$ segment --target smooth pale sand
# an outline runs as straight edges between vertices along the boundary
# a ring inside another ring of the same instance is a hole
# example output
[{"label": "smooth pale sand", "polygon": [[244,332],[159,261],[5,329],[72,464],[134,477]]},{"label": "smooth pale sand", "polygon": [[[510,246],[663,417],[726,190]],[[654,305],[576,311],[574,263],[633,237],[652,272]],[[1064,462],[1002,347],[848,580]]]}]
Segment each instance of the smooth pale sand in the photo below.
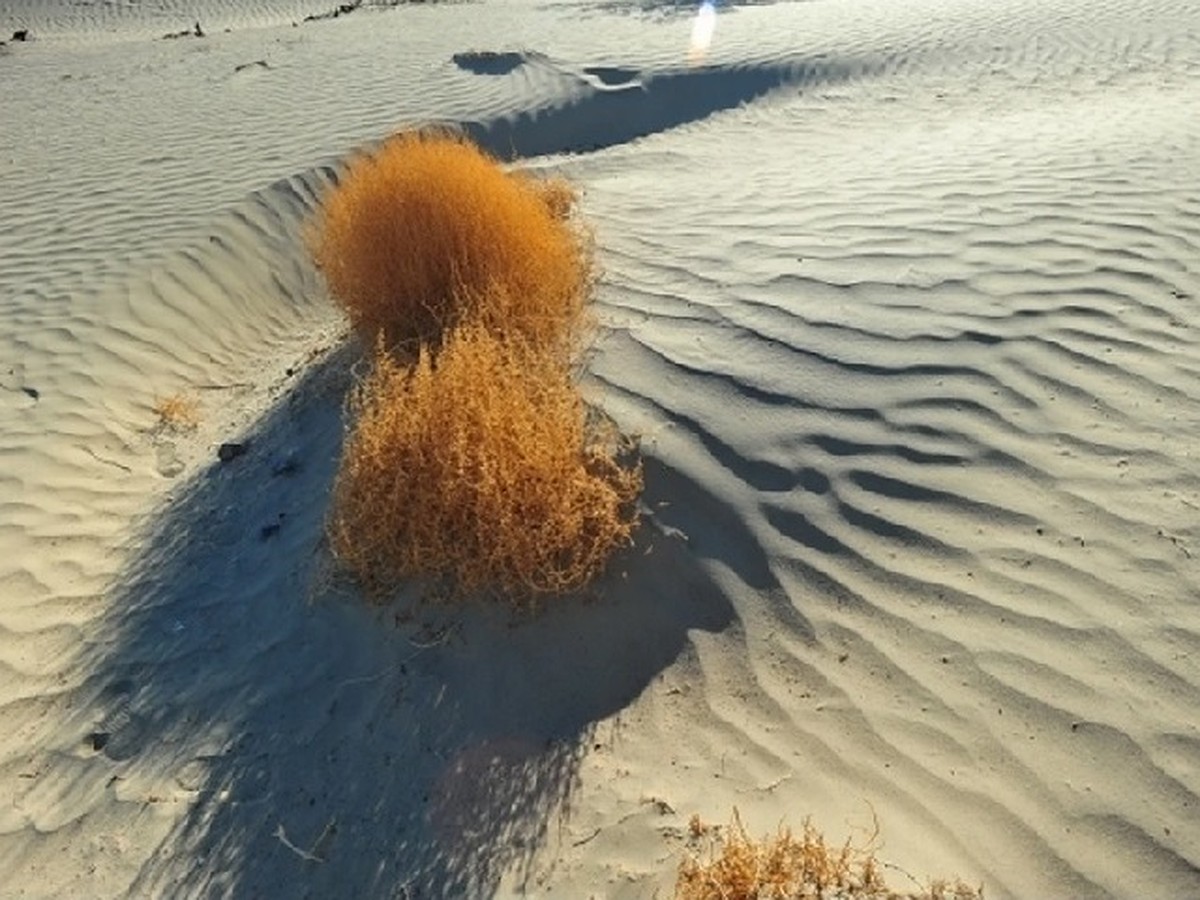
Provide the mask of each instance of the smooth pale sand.
[{"label": "smooth pale sand", "polygon": [[[811,816],[835,841],[878,828],[891,882],[940,873],[984,883],[988,898],[1200,897],[1200,460],[1200,324],[1200,8],[1190,0],[851,0],[722,8],[708,60],[688,67],[691,10],[645,2],[371,6],[331,21],[291,24],[337,4],[0,2],[0,38],[29,27],[35,40],[0,47],[0,887],[3,897],[200,897],[669,896],[692,814],[722,824],[736,808],[753,834]],[[456,122],[496,152],[579,183],[604,269],[596,303],[602,331],[587,361],[587,394],[643,442],[647,523],[588,602],[566,601],[531,623],[479,608],[368,607],[331,571],[321,532],[343,431],[342,400],[361,358],[304,252],[300,229],[343,156],[406,124]],[[155,401],[179,392],[198,399],[201,424],[191,435],[156,430]],[[249,440],[247,455],[220,465],[217,444]],[[160,40],[200,20],[208,37]]]}]

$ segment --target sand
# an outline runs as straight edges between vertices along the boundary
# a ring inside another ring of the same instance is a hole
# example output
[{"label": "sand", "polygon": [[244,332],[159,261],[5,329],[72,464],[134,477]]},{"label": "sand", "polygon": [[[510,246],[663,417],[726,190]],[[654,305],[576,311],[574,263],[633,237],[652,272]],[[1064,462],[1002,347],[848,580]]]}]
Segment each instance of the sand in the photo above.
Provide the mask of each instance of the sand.
[{"label": "sand", "polygon": [[[1195,454],[1200,366],[1200,8],[1185,0],[844,0],[721,7],[710,54],[688,64],[692,8],[651,2],[378,5],[306,23],[338,5],[299,1],[116,4],[0,1],[0,668],[0,895],[7,897],[669,897],[693,816],[723,824],[735,809],[754,834],[810,816],[835,840],[880,829],[878,853],[896,887],[936,874],[984,884],[987,898],[1200,897],[1200,467]],[[495,152],[578,183],[604,268],[596,300],[601,327],[584,376],[588,396],[643,443],[646,523],[587,601],[567,600],[533,622],[490,609],[428,607],[411,593],[373,609],[330,566],[322,529],[344,428],[342,400],[362,357],[302,248],[301,227],[345,155],[407,124],[457,123]],[[154,406],[178,394],[194,402],[199,425],[173,431]],[[220,463],[221,443],[243,443],[245,453]],[[162,38],[200,23],[205,37]]]}]

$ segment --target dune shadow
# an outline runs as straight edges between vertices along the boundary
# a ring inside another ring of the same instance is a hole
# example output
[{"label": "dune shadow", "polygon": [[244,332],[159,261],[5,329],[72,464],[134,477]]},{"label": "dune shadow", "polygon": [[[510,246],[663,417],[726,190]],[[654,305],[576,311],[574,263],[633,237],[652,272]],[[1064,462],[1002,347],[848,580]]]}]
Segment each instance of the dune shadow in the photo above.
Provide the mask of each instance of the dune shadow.
[{"label": "dune shadow", "polygon": [[563,599],[540,616],[521,619],[498,607],[427,605],[402,600],[372,608],[331,572],[322,533],[343,432],[343,400],[359,350],[348,344],[311,365],[240,440],[246,453],[208,466],[179,486],[145,526],[114,590],[111,612],[90,647],[92,673],[73,722],[99,769],[126,785],[147,784],[145,803],[175,810],[171,833],[143,865],[130,893],[137,896],[471,897],[492,894],[502,877],[530,880],[535,852],[569,830],[570,799],[596,723],[621,711],[686,648],[689,629],[723,630],[733,619],[733,608],[686,549],[645,527],[590,597]]},{"label": "dune shadow", "polygon": [[823,62],[818,66],[767,65],[702,67],[641,75],[612,67],[593,67],[583,70],[593,81],[567,102],[524,110],[511,116],[461,124],[464,131],[490,153],[505,159],[564,153],[584,153],[615,146],[705,119],[716,113],[749,103],[791,83],[798,89],[807,82],[841,80],[852,76],[852,68]]}]

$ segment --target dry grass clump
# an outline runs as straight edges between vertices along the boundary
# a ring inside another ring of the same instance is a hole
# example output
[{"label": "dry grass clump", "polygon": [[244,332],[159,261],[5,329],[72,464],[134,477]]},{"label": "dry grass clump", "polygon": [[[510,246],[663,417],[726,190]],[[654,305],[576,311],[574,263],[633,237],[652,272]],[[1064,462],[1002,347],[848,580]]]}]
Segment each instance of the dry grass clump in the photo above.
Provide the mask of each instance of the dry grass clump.
[{"label": "dry grass clump", "polygon": [[576,194],[561,180],[542,182],[505,170],[466,138],[439,131],[418,131],[394,136],[374,151],[351,160],[338,184],[327,192],[308,232],[310,249],[332,292],[360,333],[370,341],[382,330],[389,345],[411,342],[435,342],[468,316],[501,333],[519,333],[532,340],[558,342],[576,335],[592,273],[590,238],[569,220]]},{"label": "dry grass clump", "polygon": [[350,398],[355,424],[347,438],[333,499],[328,535],[335,555],[377,597],[404,578],[433,581],[454,596],[488,592],[521,601],[576,590],[601,572],[613,550],[632,537],[641,467],[627,461],[623,440],[592,417],[572,381],[571,362],[584,333],[586,300],[593,278],[590,235],[572,219],[578,196],[569,182],[508,173],[467,139],[444,132],[419,131],[395,136],[375,151],[353,159],[309,226],[308,244],[331,289],[361,335],[377,343],[373,369]]},{"label": "dry grass clump", "polygon": [[200,422],[199,405],[195,398],[179,393],[165,397],[157,398],[152,409],[158,419],[159,427],[178,432],[194,430]]},{"label": "dry grass clump", "polygon": [[[874,836],[861,848],[848,841],[841,845],[831,845],[807,819],[799,836],[782,826],[775,836],[756,841],[748,837],[736,812],[719,854],[713,851],[707,864],[693,857],[682,862],[676,884],[676,900],[983,900],[982,888],[973,888],[961,882],[934,881],[925,891],[899,893],[886,886],[873,850]],[[694,817],[692,829],[696,833],[698,818]]]},{"label": "dry grass clump", "polygon": [[546,179],[534,180],[530,182],[542,202],[554,217],[560,220],[568,220],[576,208],[578,201],[578,193],[574,186],[567,180],[561,177],[551,177]]},{"label": "dry grass clump", "polygon": [[473,322],[457,326],[436,352],[423,346],[415,364],[407,367],[379,347],[373,369],[350,398],[356,423],[347,440],[335,489],[329,537],[335,554],[373,594],[384,592],[398,579],[430,579],[445,586],[453,597],[487,590],[516,602],[582,587],[602,570],[614,549],[630,540],[636,517],[634,502],[641,487],[641,466],[624,463],[620,438],[589,415],[562,354],[521,339],[498,337],[486,326]]}]

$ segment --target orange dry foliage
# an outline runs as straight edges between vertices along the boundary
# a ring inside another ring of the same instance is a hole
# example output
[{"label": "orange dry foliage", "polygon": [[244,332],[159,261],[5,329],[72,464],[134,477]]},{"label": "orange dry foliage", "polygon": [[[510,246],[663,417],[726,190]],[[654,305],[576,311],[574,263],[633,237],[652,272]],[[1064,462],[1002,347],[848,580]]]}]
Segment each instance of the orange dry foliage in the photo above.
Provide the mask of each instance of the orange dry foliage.
[{"label": "orange dry foliage", "polygon": [[621,438],[591,417],[573,382],[565,355],[517,338],[499,339],[487,328],[472,321],[449,333],[437,354],[422,346],[416,364],[406,367],[378,346],[373,369],[350,399],[356,423],[348,438],[335,488],[329,535],[335,555],[377,596],[399,579],[423,577],[444,585],[453,597],[487,590],[518,603],[579,588],[601,572],[615,548],[629,541],[636,521],[635,499],[641,488],[641,466],[624,462]]},{"label": "orange dry foliage", "polygon": [[389,344],[436,340],[468,316],[501,333],[519,333],[532,340],[556,342],[576,337],[592,275],[590,236],[568,219],[576,197],[568,184],[558,179],[542,183],[519,173],[507,173],[468,139],[445,132],[421,131],[396,135],[373,152],[353,158],[336,186],[327,192],[308,232],[309,246],[333,293],[359,332],[370,341],[382,330]]},{"label": "orange dry foliage", "polygon": [[884,881],[872,848],[873,838],[863,847],[856,847],[849,841],[839,846],[828,845],[823,835],[806,819],[799,837],[783,826],[775,836],[758,841],[748,838],[736,811],[720,853],[712,853],[707,864],[693,858],[685,860],[681,866],[676,884],[676,900],[824,900],[982,900],[983,891],[958,882],[935,881],[924,891],[904,893],[891,890]]},{"label": "orange dry foliage", "polygon": [[196,428],[199,423],[199,405],[195,399],[186,395],[177,393],[166,397],[160,397],[156,399],[153,409],[159,420],[159,426],[174,431],[188,431]]},{"label": "orange dry foliage", "polygon": [[571,183],[562,177],[552,177],[544,180],[531,181],[531,183],[542,201],[553,216],[561,220],[567,220],[575,209],[578,199],[577,192]]}]

